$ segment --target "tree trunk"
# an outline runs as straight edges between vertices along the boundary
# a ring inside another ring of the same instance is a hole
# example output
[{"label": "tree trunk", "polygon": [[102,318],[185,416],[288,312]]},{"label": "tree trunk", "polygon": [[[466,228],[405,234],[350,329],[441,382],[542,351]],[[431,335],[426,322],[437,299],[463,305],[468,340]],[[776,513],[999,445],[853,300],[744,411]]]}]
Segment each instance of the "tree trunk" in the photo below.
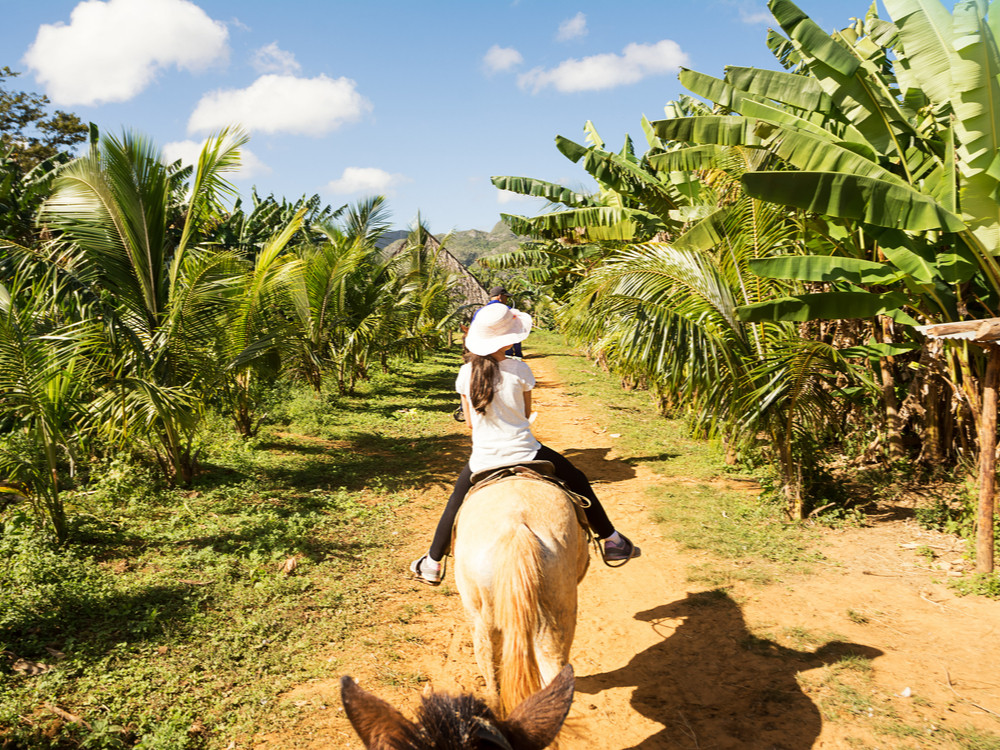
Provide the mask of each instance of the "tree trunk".
[{"label": "tree trunk", "polygon": [[935,470],[941,466],[944,457],[943,453],[942,430],[943,415],[942,411],[940,381],[937,373],[932,371],[928,375],[925,382],[924,396],[925,400],[924,405],[925,409],[922,460]]},{"label": "tree trunk", "polygon": [[979,502],[977,518],[977,535],[976,570],[980,573],[992,573],[994,568],[994,512],[996,475],[997,413],[997,386],[1000,379],[1000,345],[988,345],[988,362],[983,384],[979,438],[980,459],[979,464]]},{"label": "tree trunk", "polygon": [[[888,459],[892,464],[905,458],[902,436],[901,422],[899,412],[899,401],[895,391],[895,378],[893,370],[893,359],[889,357],[880,357],[879,364],[881,373],[882,395],[886,418],[887,450]],[[886,344],[892,341],[891,333],[887,328],[888,318],[884,318],[876,324],[876,332],[881,343]]]},{"label": "tree trunk", "polygon": [[805,516],[805,506],[802,494],[802,481],[800,468],[796,466],[792,452],[790,441],[779,436],[774,436],[774,442],[778,449],[778,453],[782,483],[781,491],[786,501],[786,511],[792,520],[802,520]]}]

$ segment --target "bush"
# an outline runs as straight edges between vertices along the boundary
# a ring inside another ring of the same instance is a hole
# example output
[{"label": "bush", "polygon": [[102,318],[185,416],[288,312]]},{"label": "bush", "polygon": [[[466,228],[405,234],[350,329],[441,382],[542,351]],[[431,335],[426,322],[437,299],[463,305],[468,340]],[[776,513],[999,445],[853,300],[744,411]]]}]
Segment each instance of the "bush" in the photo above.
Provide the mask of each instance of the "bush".
[{"label": "bush", "polygon": [[91,468],[87,491],[94,503],[111,507],[125,507],[138,503],[145,503],[164,489],[163,473],[156,467],[140,463],[132,458],[118,455],[106,458],[95,463]]}]

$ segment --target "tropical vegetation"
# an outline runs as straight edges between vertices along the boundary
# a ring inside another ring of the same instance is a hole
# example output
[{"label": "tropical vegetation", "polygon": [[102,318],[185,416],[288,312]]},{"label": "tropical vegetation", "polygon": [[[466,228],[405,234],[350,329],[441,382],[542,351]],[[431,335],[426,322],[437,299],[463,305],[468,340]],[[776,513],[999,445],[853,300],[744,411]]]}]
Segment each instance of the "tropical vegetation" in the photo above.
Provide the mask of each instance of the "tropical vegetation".
[{"label": "tropical vegetation", "polygon": [[65,541],[69,531],[61,497],[66,488],[86,483],[87,462],[117,453],[153,460],[168,483],[189,486],[200,468],[202,423],[215,412],[229,417],[240,435],[255,436],[283,380],[309,382],[319,397],[325,372],[334,377],[340,393],[353,392],[359,380],[368,378],[372,361],[386,368],[391,356],[417,358],[441,342],[460,303],[450,292],[456,279],[436,265],[421,243],[412,242],[394,256],[383,253],[379,240],[388,228],[386,200],[378,196],[334,210],[314,196],[293,202],[254,196],[246,208],[225,176],[237,167],[246,134],[227,129],[208,139],[195,167],[165,163],[156,145],[137,133],[100,136],[93,129],[90,147],[80,158],[52,158],[18,176],[14,149],[6,153],[10,178],[3,185],[12,199],[1,244],[4,273],[0,295],[0,415],[6,428],[0,438],[0,461],[5,479],[43,508],[58,539]]},{"label": "tropical vegetation", "polygon": [[[987,9],[980,2],[959,2],[951,14],[936,0],[895,0],[886,3],[892,20],[880,18],[874,5],[845,29],[827,34],[789,0],[770,0],[778,28],[766,41],[783,71],[728,67],[722,79],[684,69],[679,78],[694,95],[666,106],[666,119],[642,123],[649,150],[638,156],[629,138],[619,152],[610,151],[589,122],[587,147],[557,137],[558,150],[583,165],[599,186],[588,196],[531,177],[495,177],[497,187],[550,199],[554,209],[537,217],[503,217],[510,225],[537,238],[535,246],[491,261],[501,266],[529,265],[535,274],[574,282],[559,290],[562,323],[603,362],[656,390],[663,404],[682,409],[704,432],[720,434],[744,458],[763,451],[776,465],[791,514],[801,517],[824,500],[809,493],[821,446],[855,444],[865,457],[877,452],[888,465],[910,456],[931,470],[974,460],[985,358],[966,342],[944,346],[917,333],[916,325],[994,317],[998,302],[998,275],[997,80],[1000,58]],[[591,258],[582,273],[575,258]]]},{"label": "tropical vegetation", "polygon": [[[301,616],[289,600],[309,593],[290,579],[271,580],[265,568],[305,558],[315,564],[369,543],[365,526],[382,524],[386,510],[364,502],[399,454],[440,448],[440,436],[383,392],[398,387],[449,389],[433,365],[468,310],[444,247],[418,218],[405,240],[389,252],[389,206],[382,195],[334,208],[315,196],[242,198],[230,180],[248,136],[233,127],[208,138],[195,165],[165,162],[155,143],[138,133],[103,134],[61,111],[49,116],[45,98],[0,86],[0,551],[0,586],[24,591],[0,615],[0,630],[39,651],[58,639],[61,618],[100,608],[100,652],[81,656],[87,666],[145,655],[145,638],[169,654],[175,627],[201,633],[196,617],[165,616],[167,609],[195,613],[214,596],[199,593],[201,567],[216,565],[223,581],[251,577],[255,592],[239,589],[249,611],[264,600],[284,602],[263,626],[284,633],[283,619]],[[679,79],[691,93],[667,104],[663,120],[641,120],[645,151],[627,135],[612,149],[588,121],[583,144],[558,136],[555,147],[594,178],[590,192],[523,175],[494,177],[496,187],[550,201],[539,216],[501,216],[513,234],[531,239],[512,251],[479,259],[484,282],[501,281],[629,387],[647,389],[662,413],[682,419],[695,435],[719,439],[730,461],[757,467],[790,518],[851,513],[853,503],[834,472],[913,470],[939,475],[989,464],[996,371],[974,343],[926,336],[924,326],[996,318],[1000,307],[1000,61],[994,19],[979,0],[961,0],[950,13],[938,0],[885,0],[889,19],[872,8],[837,32],[824,32],[790,0],[769,0],[778,28],[767,37],[776,70],[729,67],[721,78],[685,69]],[[208,742],[191,722],[199,707],[162,700],[126,727],[112,696],[93,684],[108,720],[85,735],[76,723],[58,740],[85,746],[188,747]],[[282,427],[301,417],[321,454],[342,452],[321,478],[295,468],[296,491],[282,490],[286,470],[257,464],[259,440],[283,446]],[[95,556],[130,546],[144,550],[141,592],[116,586]],[[256,637],[254,618],[213,608],[213,616],[240,624],[223,648],[236,652]],[[361,606],[344,589],[306,609],[352,611]],[[244,692],[215,681],[210,689],[233,693],[240,727],[255,712]],[[362,430],[348,416],[365,397],[378,401],[377,414]],[[155,550],[173,544],[191,553],[166,563]],[[41,743],[47,735],[28,721],[17,736]],[[283,651],[262,669],[277,688]],[[204,526],[205,538],[179,532],[176,519]],[[141,534],[128,529],[137,507],[151,525]],[[234,490],[213,487],[226,472],[242,476]],[[964,518],[936,520],[968,534],[968,508]],[[180,696],[189,685],[166,680],[164,695]],[[172,569],[183,585],[157,577],[158,565]],[[350,526],[347,551],[332,527]],[[214,706],[213,722],[225,725],[227,706]],[[450,412],[427,394],[427,409]],[[38,685],[60,690],[55,674]],[[0,722],[20,722],[16,706]],[[155,682],[155,669],[132,668]],[[17,75],[3,67],[0,85]]]}]

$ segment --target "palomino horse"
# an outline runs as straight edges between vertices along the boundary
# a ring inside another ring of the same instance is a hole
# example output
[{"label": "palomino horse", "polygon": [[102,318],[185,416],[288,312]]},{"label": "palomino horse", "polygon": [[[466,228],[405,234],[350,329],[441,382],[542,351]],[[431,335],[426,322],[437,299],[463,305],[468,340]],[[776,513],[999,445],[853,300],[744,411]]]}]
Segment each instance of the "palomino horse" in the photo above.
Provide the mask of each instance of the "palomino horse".
[{"label": "palomino horse", "polygon": [[472,623],[475,656],[490,696],[498,696],[501,717],[553,680],[568,662],[576,625],[577,586],[588,568],[587,532],[580,525],[572,498],[560,487],[542,480],[538,475],[529,472],[508,477],[474,488],[465,499],[456,525],[454,549],[454,574],[461,598]]},{"label": "palomino horse", "polygon": [[435,693],[423,696],[416,722],[411,722],[388,703],[363,690],[349,676],[341,678],[342,700],[347,716],[368,750],[540,750],[549,747],[561,729],[572,702],[574,681],[572,667],[567,665],[547,687],[522,703],[504,720],[499,720],[484,702],[470,695],[452,696]]}]

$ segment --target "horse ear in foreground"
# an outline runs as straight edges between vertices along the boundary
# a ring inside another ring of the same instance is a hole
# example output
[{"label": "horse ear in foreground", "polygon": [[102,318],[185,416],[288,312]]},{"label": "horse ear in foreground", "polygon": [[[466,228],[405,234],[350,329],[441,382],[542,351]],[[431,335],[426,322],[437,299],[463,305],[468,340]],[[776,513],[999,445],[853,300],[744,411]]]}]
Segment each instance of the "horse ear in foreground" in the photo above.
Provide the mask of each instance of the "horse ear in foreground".
[{"label": "horse ear in foreground", "polygon": [[575,631],[577,612],[577,585],[585,575],[589,562],[586,531],[580,524],[572,498],[563,489],[532,474],[520,473],[473,488],[465,500],[456,525],[454,552],[455,581],[472,626],[475,655],[489,694],[495,699],[499,695],[499,713],[503,716],[551,681],[568,662]]},{"label": "horse ear in foreground", "polygon": [[346,676],[341,679],[342,701],[349,720],[368,750],[542,750],[552,743],[562,727],[573,699],[574,679],[572,667],[568,664],[549,685],[517,706],[505,720],[499,720],[483,701],[470,695],[452,696],[436,693],[424,696],[415,722],[411,722],[389,704],[360,688],[352,678]]}]

